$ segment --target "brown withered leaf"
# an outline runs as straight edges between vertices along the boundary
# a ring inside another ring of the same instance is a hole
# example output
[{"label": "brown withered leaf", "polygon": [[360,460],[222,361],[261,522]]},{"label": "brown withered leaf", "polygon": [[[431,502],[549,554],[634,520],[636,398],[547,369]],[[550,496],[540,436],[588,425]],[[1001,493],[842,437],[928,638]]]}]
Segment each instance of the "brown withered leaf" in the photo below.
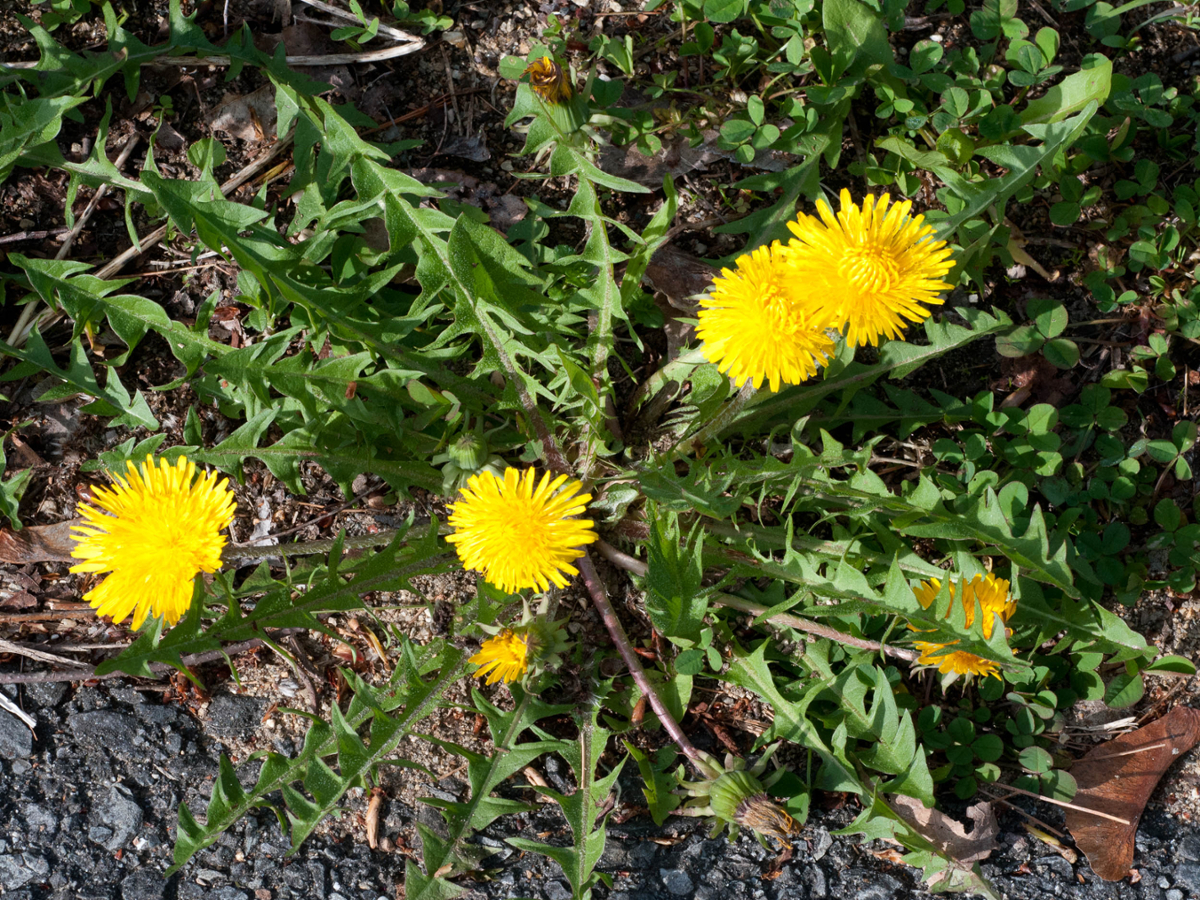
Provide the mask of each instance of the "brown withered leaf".
[{"label": "brown withered leaf", "polygon": [[973,863],[987,858],[998,846],[999,827],[990,803],[984,802],[973,805],[966,810],[973,829],[968,833],[963,824],[935,809],[928,808],[918,799],[902,795],[896,795],[890,798],[890,805],[915,829],[938,848],[945,855],[964,863]]},{"label": "brown withered leaf", "polygon": [[664,294],[672,306],[691,315],[695,314],[697,304],[693,297],[706,292],[711,288],[714,278],[719,274],[717,270],[700,259],[678,249],[670,244],[665,244],[654,253],[644,273],[644,280],[650,283],[655,290]]},{"label": "brown withered leaf", "polygon": [[494,182],[481,182],[478,178],[457,170],[433,168],[419,168],[406,171],[410,176],[426,184],[435,184],[452,199],[467,203],[485,211],[491,218],[493,224],[505,231],[524,219],[528,212],[526,204],[519,198],[503,194]]},{"label": "brown withered leaf", "polygon": [[914,829],[933,844],[940,853],[952,861],[951,866],[929,878],[931,888],[945,879],[949,890],[960,890],[977,882],[978,877],[973,870],[974,864],[987,858],[998,846],[999,827],[991,803],[983,802],[973,805],[966,810],[972,825],[971,832],[967,832],[964,825],[935,809],[928,808],[918,799],[901,795],[889,797],[890,806]]},{"label": "brown withered leaf", "polygon": [[0,562],[19,565],[40,562],[75,562],[70,553],[76,542],[69,532],[73,526],[84,523],[82,519],[75,519],[51,525],[28,527],[16,532],[7,528],[0,529]]},{"label": "brown withered leaf", "polygon": [[[1095,874],[1108,881],[1121,880],[1128,875],[1133,863],[1137,825],[1153,790],[1170,765],[1200,742],[1200,710],[1180,706],[1155,722],[1099,745],[1074,764],[1070,771],[1079,786],[1072,803],[1084,809],[1069,809],[1066,814],[1066,824],[1078,848],[1085,854]],[[1088,813],[1089,808],[1129,822],[1125,824]]]},{"label": "brown withered leaf", "polygon": [[0,608],[7,609],[28,609],[37,606],[37,599],[31,594],[25,591],[19,591],[0,598]]},{"label": "brown withered leaf", "polygon": [[1078,387],[1055,366],[1038,353],[1016,358],[1005,357],[1001,359],[1002,377],[991,384],[992,390],[1010,391],[1001,404],[1002,408],[1021,406],[1032,396],[1036,402],[1058,405]]},{"label": "brown withered leaf", "polygon": [[664,142],[660,150],[651,156],[644,155],[634,143],[623,147],[606,144],[602,147],[600,167],[606,172],[635,181],[652,188],[662,188],[665,173],[678,178],[697,170],[706,170],[712,163],[724,160],[736,161],[741,166],[750,165],[759,170],[779,172],[789,168],[797,158],[791,154],[779,151],[760,150],[751,163],[747,164],[738,159],[734,151],[720,148],[720,133],[715,128],[702,131],[703,143],[697,147],[692,147],[689,139],[682,136]]},{"label": "brown withered leaf", "polygon": [[272,139],[276,136],[276,125],[278,116],[273,85],[269,84],[247,94],[225,94],[220,103],[210,112],[209,124],[212,129],[222,131],[238,139],[249,141],[260,141]]},{"label": "brown withered leaf", "polygon": [[384,791],[377,787],[372,789],[365,816],[366,838],[371,850],[377,849],[379,842],[378,836],[380,815],[384,800]]},{"label": "brown withered leaf", "polygon": [[710,289],[718,271],[697,258],[666,244],[653,254],[642,279],[654,288],[654,301],[664,316],[669,359],[676,358],[681,348],[693,342],[695,327],[681,320],[695,316],[699,304],[694,298]]}]

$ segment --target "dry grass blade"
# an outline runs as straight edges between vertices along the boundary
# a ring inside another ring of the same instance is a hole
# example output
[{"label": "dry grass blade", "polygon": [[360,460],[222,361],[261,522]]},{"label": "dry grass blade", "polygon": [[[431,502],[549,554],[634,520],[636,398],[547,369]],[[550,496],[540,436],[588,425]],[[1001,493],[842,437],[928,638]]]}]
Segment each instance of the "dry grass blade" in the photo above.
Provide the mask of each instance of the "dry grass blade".
[{"label": "dry grass blade", "polygon": [[[357,16],[350,12],[320,0],[302,0],[306,5],[351,22],[357,23],[359,20]],[[380,21],[377,27],[378,33],[387,35],[399,41],[424,43],[421,38]]]},{"label": "dry grass blade", "polygon": [[36,720],[27,714],[4,694],[0,691],[0,707],[19,719],[32,730],[36,729]]}]

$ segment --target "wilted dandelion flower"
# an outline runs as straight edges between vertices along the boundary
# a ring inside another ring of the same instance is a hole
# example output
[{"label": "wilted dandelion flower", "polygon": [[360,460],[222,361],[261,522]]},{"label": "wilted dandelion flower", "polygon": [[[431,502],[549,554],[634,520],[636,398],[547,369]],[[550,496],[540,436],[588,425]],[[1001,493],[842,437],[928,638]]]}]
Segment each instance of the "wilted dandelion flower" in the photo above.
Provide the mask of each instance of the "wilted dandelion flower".
[{"label": "wilted dandelion flower", "polygon": [[723,766],[712,756],[705,754],[696,763],[704,778],[697,782],[680,782],[680,792],[688,798],[677,812],[680,816],[707,816],[711,825],[710,837],[716,838],[727,826],[731,840],[735,840],[741,827],[750,828],[763,846],[768,847],[766,838],[774,838],[785,843],[799,832],[799,827],[793,818],[767,794],[767,790],[786,774],[786,770],[777,768],[773,774],[763,777],[769,760],[778,747],[778,743],[768,749],[753,767],[748,768],[745,760],[727,755]]},{"label": "wilted dandelion flower", "polygon": [[591,494],[577,494],[582,485],[562,474],[552,480],[547,472],[535,486],[535,471],[507,468],[502,479],[487,469],[469,479],[457,502],[450,505],[449,523],[456,531],[448,536],[465,568],[483,573],[485,580],[510,594],[527,587],[545,591],[552,584],[564,588],[578,571],[570,562],[584,555],[583,547],[597,539],[592,520],[572,518],[583,513]]},{"label": "wilted dandelion flower", "polygon": [[[1017,603],[1009,594],[1010,583],[993,575],[976,575],[970,582],[950,585],[951,598],[961,603],[965,612],[965,624],[968,629],[973,625],[975,605],[977,598],[983,614],[982,628],[985,638],[990,640],[993,631],[995,614],[999,614],[1005,623],[1015,611]],[[921,652],[918,665],[936,667],[943,675],[960,676],[998,676],[998,663],[964,651],[952,650],[953,644],[945,644],[916,641],[913,645]],[[940,579],[932,579],[921,584],[913,592],[923,608],[928,609],[934,602],[941,588]]]},{"label": "wilted dandelion flower", "polygon": [[933,228],[925,224],[923,215],[910,216],[911,200],[889,205],[889,197],[866,196],[861,208],[851,200],[848,190],[840,193],[840,210],[836,217],[824,199],[817,202],[818,218],[801,213],[788,227],[795,236],[785,249],[784,256],[797,290],[810,294],[829,306],[834,327],[844,331],[849,346],[876,345],[881,337],[900,338],[907,322],[920,322],[931,314],[925,306],[942,304],[939,293],[953,287],[943,279],[953,266],[950,249],[944,241],[932,240]]},{"label": "wilted dandelion flower", "polygon": [[132,629],[139,629],[148,615],[161,616],[172,626],[184,615],[192,599],[194,578],[199,572],[210,573],[220,568],[225,539],[221,532],[233,521],[236,503],[225,479],[211,472],[196,480],[197,466],[180,456],[174,466],[162,459],[156,467],[150,455],[140,467],[129,461],[126,477],[114,475],[115,488],[96,488],[93,494],[96,507],[82,506],[80,511],[86,522],[73,528],[77,543],[70,555],[84,561],[69,569],[74,573],[111,573],[84,597],[99,614],[120,621],[133,614]]},{"label": "wilted dandelion flower", "polygon": [[700,301],[697,334],[703,341],[703,355],[740,386],[749,379],[757,390],[765,379],[773,392],[783,383],[797,384],[816,374],[833,351],[834,343],[824,332],[830,320],[815,295],[789,286],[790,275],[783,263],[781,245],[777,242],[770,247],[760,247],[738,258],[734,270],[724,269],[714,282],[710,295]]},{"label": "wilted dandelion flower", "polygon": [[521,74],[528,75],[531,89],[547,102],[558,104],[566,103],[571,99],[573,92],[568,72],[555,60],[547,56],[543,56],[529,65]]},{"label": "wilted dandelion flower", "polygon": [[529,667],[529,633],[517,633],[510,629],[505,629],[495,636],[485,641],[477,654],[470,658],[470,662],[481,666],[474,674],[478,677],[486,677],[486,684],[491,685],[501,680],[506,683],[514,681],[522,677]]}]

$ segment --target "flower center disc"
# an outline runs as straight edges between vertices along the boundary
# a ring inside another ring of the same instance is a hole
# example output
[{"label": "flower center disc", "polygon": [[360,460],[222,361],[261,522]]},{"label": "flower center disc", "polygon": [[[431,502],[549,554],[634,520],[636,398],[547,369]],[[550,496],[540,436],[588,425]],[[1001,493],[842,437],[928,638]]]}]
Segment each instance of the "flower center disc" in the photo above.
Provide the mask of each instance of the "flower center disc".
[{"label": "flower center disc", "polygon": [[784,292],[773,285],[769,290],[764,305],[767,317],[773,329],[783,335],[794,335],[804,324],[796,313],[794,305]]},{"label": "flower center disc", "polygon": [[548,537],[545,516],[538,511],[526,506],[526,508],[513,511],[507,525],[507,537],[515,547],[525,548],[525,552],[529,552],[531,548],[539,546],[545,543]]},{"label": "flower center disc", "polygon": [[862,293],[886,293],[898,278],[899,271],[895,261],[889,254],[877,248],[868,246],[848,249],[844,252],[838,268],[838,273]]}]

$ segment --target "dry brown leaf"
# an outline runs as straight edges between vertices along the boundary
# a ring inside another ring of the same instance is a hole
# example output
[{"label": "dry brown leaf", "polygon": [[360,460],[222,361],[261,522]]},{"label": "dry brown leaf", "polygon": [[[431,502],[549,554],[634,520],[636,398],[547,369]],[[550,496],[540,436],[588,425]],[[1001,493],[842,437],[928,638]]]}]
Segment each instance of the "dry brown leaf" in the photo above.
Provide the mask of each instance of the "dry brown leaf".
[{"label": "dry brown leaf", "polygon": [[1057,406],[1078,388],[1073,381],[1040,354],[1032,354],[1021,358],[1001,358],[1001,372],[1003,377],[992,383],[992,389],[1011,391],[1001,403],[1001,408],[1018,407],[1033,395],[1036,401]]},{"label": "dry brown leaf", "polygon": [[71,527],[82,523],[83,519],[74,519],[51,525],[27,527],[18,532],[6,528],[0,529],[0,562],[18,565],[40,562],[75,562],[69,553],[76,543],[70,532]]},{"label": "dry brown leaf", "polygon": [[0,599],[0,608],[13,610],[20,609],[28,609],[37,605],[36,597],[25,591],[17,591]]},{"label": "dry brown leaf", "polygon": [[[1073,800],[1078,809],[1069,809],[1066,814],[1067,827],[1097,875],[1108,881],[1121,880],[1128,875],[1133,863],[1137,825],[1153,790],[1170,765],[1200,742],[1200,710],[1180,706],[1155,722],[1095,747],[1070,768],[1079,788]],[[1125,820],[1127,825],[1090,814],[1088,808]]]},{"label": "dry brown leaf", "polygon": [[1056,282],[1060,276],[1060,272],[1056,270],[1052,273],[1048,272],[1039,262],[1029,255],[1024,248],[1028,243],[1019,229],[1006,218],[1005,223],[1010,229],[1010,236],[1007,248],[1015,264],[1031,268],[1047,282]]},{"label": "dry brown leaf", "polygon": [[549,784],[536,768],[532,766],[526,766],[523,770],[524,775],[531,785],[544,788],[550,788]]},{"label": "dry brown leaf", "polygon": [[483,162],[489,160],[492,156],[487,146],[485,137],[483,132],[469,135],[457,135],[441,146],[440,154],[454,156],[467,159],[476,162]]},{"label": "dry brown leaf", "polygon": [[1054,836],[1026,822],[1022,825],[1030,835],[1060,855],[1073,865],[1077,862],[1078,856],[1075,851],[1065,845]]},{"label": "dry brown leaf", "polygon": [[931,887],[946,879],[954,883],[962,874],[971,873],[973,864],[987,858],[998,846],[999,827],[991,804],[987,802],[977,803],[966,810],[973,827],[968,834],[963,824],[934,809],[927,808],[919,799],[897,795],[889,798],[890,805],[910,826],[933,844],[939,852],[957,864],[931,877],[928,882]]},{"label": "dry brown leaf", "polygon": [[384,799],[384,791],[377,787],[372,789],[365,816],[366,836],[369,847],[373,850],[377,848],[380,812],[382,808]]},{"label": "dry brown leaf", "polygon": [[655,252],[647,266],[644,277],[655,289],[665,295],[672,306],[691,315],[695,314],[697,303],[690,298],[709,291],[719,271],[698,258],[679,250],[670,244],[666,244]]},{"label": "dry brown leaf", "polygon": [[681,136],[671,142],[664,142],[662,148],[652,156],[645,155],[633,144],[622,147],[606,144],[601,150],[600,167],[606,172],[623,177],[653,188],[662,188],[664,175],[669,174],[678,178],[696,170],[704,170],[712,163],[722,160],[736,161],[741,166],[751,165],[756,169],[778,172],[787,169],[797,159],[793,155],[778,151],[759,151],[752,163],[747,164],[738,159],[734,151],[722,149],[719,145],[719,132],[713,128],[702,131],[703,143],[697,147],[692,147],[689,139]]},{"label": "dry brown leaf", "polygon": [[248,141],[260,141],[274,138],[276,134],[277,112],[274,86],[268,84],[248,94],[242,95],[226,94],[212,111],[209,122],[211,129],[225,132],[232,137]]},{"label": "dry brown leaf", "polygon": [[997,839],[999,828],[991,804],[985,801],[967,808],[967,814],[972,824],[971,832],[967,832],[964,825],[935,809],[928,808],[918,799],[901,795],[890,798],[891,806],[916,830],[937,847],[941,853],[963,863],[973,863],[987,858],[998,846]]},{"label": "dry brown leaf", "polygon": [[474,206],[487,212],[496,226],[504,230],[524,219],[528,212],[528,206],[519,198],[503,194],[494,182],[481,182],[478,178],[457,170],[434,168],[419,168],[406,171],[410,176],[426,184],[435,184],[450,198]]},{"label": "dry brown leaf", "polygon": [[[695,332],[694,326],[683,321],[682,318],[695,316],[698,306],[694,296],[708,292],[718,271],[697,258],[666,244],[653,254],[644,274],[644,280],[654,288],[656,304],[664,316],[669,359],[676,358],[681,348],[691,343]],[[678,315],[681,310],[685,317]]]}]

